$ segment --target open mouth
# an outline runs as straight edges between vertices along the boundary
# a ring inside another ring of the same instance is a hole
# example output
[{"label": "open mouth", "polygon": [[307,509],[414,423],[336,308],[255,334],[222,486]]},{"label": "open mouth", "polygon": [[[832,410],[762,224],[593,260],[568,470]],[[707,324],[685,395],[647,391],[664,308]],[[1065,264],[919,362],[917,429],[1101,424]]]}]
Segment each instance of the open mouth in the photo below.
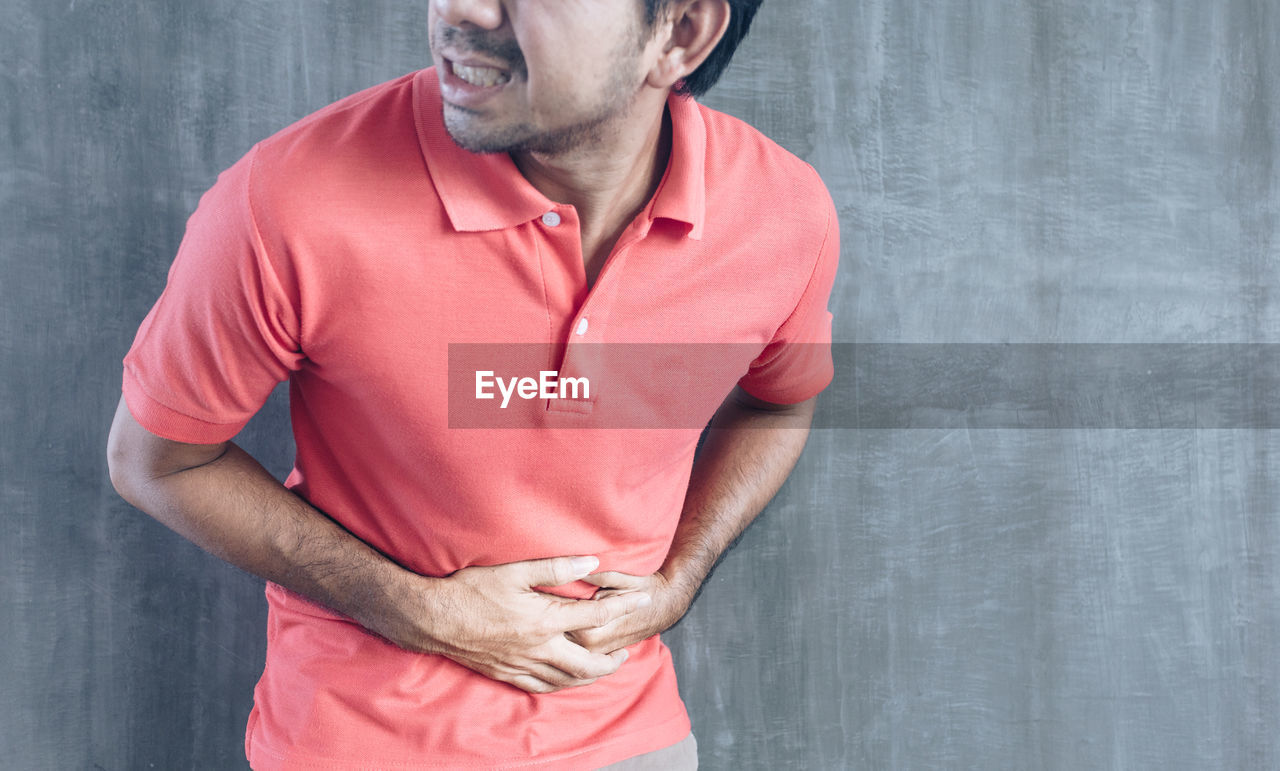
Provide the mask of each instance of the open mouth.
[{"label": "open mouth", "polygon": [[461,80],[471,85],[479,87],[492,87],[507,83],[511,77],[509,72],[488,66],[469,66],[448,60],[448,66],[453,74]]}]

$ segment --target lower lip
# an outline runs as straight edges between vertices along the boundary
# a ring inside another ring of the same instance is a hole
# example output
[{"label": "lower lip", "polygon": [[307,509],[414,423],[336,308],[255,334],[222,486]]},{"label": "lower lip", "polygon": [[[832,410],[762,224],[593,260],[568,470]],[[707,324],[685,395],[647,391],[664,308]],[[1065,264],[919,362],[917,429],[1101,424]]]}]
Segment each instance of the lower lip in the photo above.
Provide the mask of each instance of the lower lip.
[{"label": "lower lip", "polygon": [[471,84],[454,74],[451,61],[446,59],[440,69],[441,76],[440,80],[442,96],[445,101],[457,106],[468,107],[476,107],[491,98],[503,89],[511,80],[491,86],[482,86]]}]

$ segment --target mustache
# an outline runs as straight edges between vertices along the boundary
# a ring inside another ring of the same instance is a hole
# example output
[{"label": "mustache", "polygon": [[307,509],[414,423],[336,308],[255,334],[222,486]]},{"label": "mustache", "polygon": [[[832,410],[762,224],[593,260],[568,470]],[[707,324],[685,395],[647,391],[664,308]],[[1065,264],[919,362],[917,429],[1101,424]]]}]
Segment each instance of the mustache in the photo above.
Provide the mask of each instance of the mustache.
[{"label": "mustache", "polygon": [[525,63],[517,43],[512,39],[497,40],[489,37],[487,33],[480,30],[458,28],[440,24],[437,31],[442,45],[466,51],[472,51],[500,61],[513,71],[523,71]]}]

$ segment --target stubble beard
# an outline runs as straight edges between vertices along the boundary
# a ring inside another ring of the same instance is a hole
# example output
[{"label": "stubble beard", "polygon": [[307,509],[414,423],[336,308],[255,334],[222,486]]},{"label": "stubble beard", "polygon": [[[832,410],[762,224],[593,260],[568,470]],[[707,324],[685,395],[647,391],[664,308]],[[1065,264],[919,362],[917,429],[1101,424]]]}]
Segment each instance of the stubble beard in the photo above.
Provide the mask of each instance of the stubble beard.
[{"label": "stubble beard", "polygon": [[531,124],[523,123],[501,127],[486,131],[478,129],[470,119],[471,111],[452,105],[444,106],[444,121],[447,131],[458,146],[471,152],[484,154],[503,153],[535,153],[551,156],[562,155],[576,148],[602,143],[629,111],[629,103],[621,106],[610,104],[598,113],[572,125],[542,132]]},{"label": "stubble beard", "polygon": [[[592,114],[570,125],[549,130],[541,130],[529,123],[520,123],[487,129],[477,126],[474,112],[455,105],[443,105],[443,122],[450,136],[459,147],[475,153],[534,153],[550,156],[562,155],[578,148],[602,143],[610,138],[630,115],[639,90],[634,80],[640,51],[625,47],[625,43],[610,60],[616,63],[603,90],[603,98]],[[527,77],[525,72],[512,72],[512,79]]]}]

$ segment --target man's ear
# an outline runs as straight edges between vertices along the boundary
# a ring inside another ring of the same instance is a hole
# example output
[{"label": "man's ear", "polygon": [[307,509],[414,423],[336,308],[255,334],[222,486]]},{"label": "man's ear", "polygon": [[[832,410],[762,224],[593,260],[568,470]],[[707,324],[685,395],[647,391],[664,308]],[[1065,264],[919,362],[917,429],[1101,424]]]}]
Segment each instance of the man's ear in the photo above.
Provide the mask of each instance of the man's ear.
[{"label": "man's ear", "polygon": [[648,85],[661,89],[669,88],[682,79],[693,73],[712,52],[723,36],[728,26],[731,13],[728,0],[675,0],[666,10],[666,15],[658,24],[662,50],[646,81]]}]

